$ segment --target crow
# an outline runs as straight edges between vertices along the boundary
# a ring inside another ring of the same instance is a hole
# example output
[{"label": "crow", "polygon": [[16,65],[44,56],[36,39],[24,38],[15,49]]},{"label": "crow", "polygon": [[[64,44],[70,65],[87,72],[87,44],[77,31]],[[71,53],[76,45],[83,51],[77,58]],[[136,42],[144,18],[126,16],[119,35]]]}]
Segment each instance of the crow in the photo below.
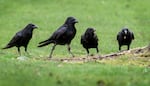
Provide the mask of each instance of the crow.
[{"label": "crow", "polygon": [[119,46],[119,51],[121,51],[121,46],[123,45],[127,45],[128,46],[127,50],[131,49],[130,48],[130,45],[132,41],[133,39],[134,41],[134,36],[133,32],[132,32],[127,28],[126,27],[122,29],[117,35],[117,39]]},{"label": "crow", "polygon": [[72,55],[73,58],[75,56],[72,54],[70,45],[72,40],[75,36],[76,35],[76,31],[75,24],[79,22],[73,17],[68,17],[63,25],[56,30],[51,36],[49,36],[51,37],[46,40],[39,43],[38,47],[42,47],[52,43],[54,44],[51,50],[51,52],[49,56],[50,59],[52,56],[53,50],[55,49],[56,45],[67,45],[69,53]]},{"label": "crow", "polygon": [[37,28],[37,26],[33,24],[29,23],[31,24],[29,24],[23,29],[15,34],[15,35],[5,47],[1,49],[7,49],[15,46],[19,49],[18,50],[19,55],[21,55],[20,48],[22,45],[25,49],[25,52],[27,52],[27,50],[28,44],[30,40],[32,37],[33,29]]},{"label": "crow", "polygon": [[96,48],[97,52],[98,53],[99,53],[98,44],[98,38],[96,34],[93,32],[95,32],[94,28],[87,28],[87,29],[83,35],[81,37],[81,42],[82,46],[86,49],[87,53],[87,58],[89,54],[89,48]]}]

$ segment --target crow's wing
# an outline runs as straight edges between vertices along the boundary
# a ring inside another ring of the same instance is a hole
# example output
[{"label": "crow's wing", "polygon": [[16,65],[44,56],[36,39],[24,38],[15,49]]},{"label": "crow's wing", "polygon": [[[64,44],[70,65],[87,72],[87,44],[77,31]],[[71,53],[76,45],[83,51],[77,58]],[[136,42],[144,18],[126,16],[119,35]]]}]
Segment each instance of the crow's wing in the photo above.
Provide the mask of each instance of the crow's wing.
[{"label": "crow's wing", "polygon": [[55,31],[50,38],[39,43],[40,45],[37,47],[41,47],[49,44],[53,42],[58,39],[59,39],[59,37],[63,36],[63,33],[64,35],[67,30],[67,26],[64,25],[62,26]]},{"label": "crow's wing", "polygon": [[19,33],[15,33],[17,34],[12,38],[8,44],[8,45],[13,46],[14,46],[23,38],[22,33],[18,32]]},{"label": "crow's wing", "polygon": [[98,40],[98,38],[96,34],[94,34],[94,38],[97,42]]},{"label": "crow's wing", "polygon": [[82,35],[81,38],[81,44],[83,44],[84,40],[84,35]]},{"label": "crow's wing", "polygon": [[121,33],[120,31],[117,35],[117,40],[119,40],[119,38],[121,34]]},{"label": "crow's wing", "polygon": [[134,39],[134,35],[132,31],[131,34],[133,41]]},{"label": "crow's wing", "polygon": [[58,30],[54,32],[50,39],[58,39],[62,36],[67,32],[67,27],[68,29],[67,25],[62,25],[64,26],[61,26]]}]

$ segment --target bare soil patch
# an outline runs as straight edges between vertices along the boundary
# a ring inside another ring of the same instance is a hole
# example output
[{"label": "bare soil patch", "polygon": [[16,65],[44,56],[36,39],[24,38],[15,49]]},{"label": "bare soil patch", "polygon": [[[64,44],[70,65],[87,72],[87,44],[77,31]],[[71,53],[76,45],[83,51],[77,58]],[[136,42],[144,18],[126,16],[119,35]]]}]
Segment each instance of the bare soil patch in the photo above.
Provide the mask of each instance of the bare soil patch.
[{"label": "bare soil patch", "polygon": [[128,55],[136,57],[150,57],[150,44],[149,46],[138,48],[136,48],[126,51],[117,52],[109,54],[98,56],[93,56],[85,57],[81,57],[67,58],[52,58],[49,60],[54,61],[69,62],[82,62],[93,61],[105,59],[110,58],[116,58],[122,56]]}]

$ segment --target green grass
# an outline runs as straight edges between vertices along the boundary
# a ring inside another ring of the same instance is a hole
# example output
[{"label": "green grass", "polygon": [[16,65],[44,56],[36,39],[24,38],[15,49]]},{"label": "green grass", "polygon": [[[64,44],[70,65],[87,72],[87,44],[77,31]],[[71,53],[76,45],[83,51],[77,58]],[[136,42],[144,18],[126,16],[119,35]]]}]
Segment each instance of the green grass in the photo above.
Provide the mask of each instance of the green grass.
[{"label": "green grass", "polygon": [[[31,0],[13,0],[15,1],[7,0],[1,0],[0,3],[2,4],[0,8],[2,10],[0,13],[1,17],[0,15],[1,22],[0,20],[1,30],[2,34],[0,34],[0,40],[1,42],[0,46],[3,47],[11,38],[16,32],[23,28],[27,24],[32,22],[33,23],[39,26],[39,29],[34,31],[33,38],[30,43],[29,46],[29,50],[34,56],[39,57],[39,54],[46,55],[48,56],[50,51],[51,45],[47,47],[41,48],[40,49],[36,47],[38,42],[39,42],[48,38],[57,28],[63,24],[67,16],[72,16],[76,17],[79,22],[80,23],[76,24],[77,32],[76,36],[72,42],[71,45],[73,53],[77,56],[79,56],[87,53],[85,51],[80,44],[80,36],[83,34],[87,27],[94,27],[97,31],[98,36],[99,40],[99,47],[101,51],[101,54],[104,54],[118,51],[118,45],[116,40],[116,36],[122,27],[126,26],[130,28],[134,33],[135,35],[135,39],[132,44],[131,47],[132,48],[148,45],[150,38],[148,32],[150,32],[149,25],[149,15],[150,11],[148,10],[149,6],[149,1],[147,0],[139,1],[141,0],[127,0],[111,1],[107,0],[103,1],[94,1],[90,0],[86,1],[82,0],[78,1],[78,0],[73,1],[65,0],[61,1],[55,0],[48,1],[48,0],[41,1],[43,0],[29,1]],[[54,56],[59,57],[68,57],[71,55],[68,55],[66,47],[62,47],[58,46],[54,52]],[[11,48],[10,53],[14,54],[16,51],[12,52],[13,48],[12,50]],[[4,33],[9,35],[5,36],[4,37]],[[6,29],[8,30],[10,31],[6,31]]]},{"label": "green grass", "polygon": [[[149,61],[148,57],[146,63],[142,62],[142,64],[146,64],[146,67],[140,65],[141,60],[137,59],[136,63],[131,64],[127,57],[111,60],[106,60],[103,62],[91,62],[86,63],[74,64],[54,62],[44,61],[42,60],[49,55],[52,45],[45,47],[41,48],[37,48],[38,42],[46,39],[59,27],[64,23],[65,19],[69,16],[73,16],[80,22],[76,25],[77,33],[71,44],[72,51],[76,57],[81,56],[86,56],[86,52],[84,48],[80,44],[80,37],[89,26],[95,28],[99,39],[99,44],[100,54],[106,54],[118,51],[118,45],[116,39],[116,34],[120,31],[122,27],[127,26],[133,31],[135,35],[135,39],[132,43],[131,48],[141,47],[148,45],[150,41],[150,37],[149,35],[150,31],[149,26],[150,22],[149,18],[150,10],[149,0],[112,0],[48,0],[0,0],[0,38],[0,46],[1,48],[5,46],[16,32],[25,27],[25,25],[29,23],[33,23],[40,27],[36,31],[35,29],[32,40],[29,42],[28,50],[30,53],[29,60],[23,61],[19,61],[15,59],[18,57],[17,49],[15,47],[7,50],[0,50],[0,86],[21,86],[19,85],[28,86],[34,86],[32,85],[40,86],[51,85],[76,86],[96,86],[97,82],[101,82],[101,86],[118,86],[122,85],[127,86],[149,86],[150,82],[150,71],[147,67],[149,65]],[[68,52],[66,46],[60,46],[58,45],[54,52],[53,57],[56,58],[70,57]],[[21,48],[23,55],[26,55],[23,48]],[[94,54],[97,52],[94,50],[89,50]],[[122,48],[126,50],[126,47]],[[136,65],[133,66],[133,64],[138,64]]]},{"label": "green grass", "polygon": [[[87,63],[83,63],[73,64],[54,62],[44,61],[33,61],[35,60],[22,61],[3,59],[1,59],[0,64],[1,62],[0,79],[0,85],[3,86],[9,86],[7,85],[16,86],[21,86],[19,85],[26,86],[34,86],[32,85],[41,86],[50,86],[48,85],[55,86],[98,86],[98,82],[101,84],[105,84],[101,86],[121,86],[119,85],[128,86],[149,86],[149,83],[150,69],[145,67],[128,66],[114,65],[102,64],[93,62]],[[142,77],[142,81],[141,79]]]}]

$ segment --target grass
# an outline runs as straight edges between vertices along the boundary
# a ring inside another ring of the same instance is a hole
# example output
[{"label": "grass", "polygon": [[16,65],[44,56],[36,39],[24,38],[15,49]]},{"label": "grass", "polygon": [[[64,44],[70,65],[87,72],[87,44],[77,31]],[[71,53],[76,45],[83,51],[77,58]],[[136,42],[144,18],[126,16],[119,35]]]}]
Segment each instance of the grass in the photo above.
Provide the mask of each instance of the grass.
[{"label": "grass", "polygon": [[[116,35],[120,30],[122,27],[126,26],[130,28],[134,33],[135,35],[135,39],[131,46],[131,48],[144,46],[148,45],[150,38],[148,34],[149,30],[149,19],[148,21],[149,13],[149,9],[148,11],[149,4],[146,4],[150,1],[145,0],[141,2],[142,1],[136,0],[138,1],[129,0],[131,1],[125,0],[123,0],[111,2],[109,0],[103,1],[93,1],[89,0],[85,2],[86,1],[80,0],[82,1],[75,0],[77,1],[70,1],[66,0],[62,1],[53,0],[49,2],[48,0],[40,1],[42,0],[33,1],[27,0],[20,0],[10,1],[8,0],[4,1],[2,0],[0,3],[2,4],[1,8],[2,10],[0,13],[1,14],[0,19],[1,17],[0,25],[1,23],[1,32],[6,33],[6,29],[10,30],[11,31],[7,32],[8,36],[3,36],[3,34],[0,35],[1,38],[3,37],[4,39],[0,39],[1,43],[1,47],[5,46],[5,45],[17,31],[24,27],[27,24],[31,22],[39,26],[39,29],[35,31],[34,32],[33,38],[30,43],[29,47],[29,51],[35,55],[33,56],[39,57],[39,52],[38,52],[40,49],[36,47],[38,42],[44,40],[50,36],[60,25],[62,25],[65,20],[67,16],[72,16],[76,17],[79,22],[76,26],[77,30],[77,32],[76,36],[72,42],[71,47],[72,47],[72,51],[78,56],[82,55],[86,53],[85,51],[80,44],[80,36],[83,34],[87,27],[94,27],[97,31],[97,32],[99,39],[99,47],[101,51],[102,54],[119,51],[118,50],[118,45],[116,39]],[[65,54],[66,50],[66,47],[58,47],[54,52],[54,56],[59,57],[67,57],[71,55]],[[40,54],[48,55],[50,51],[50,46],[48,47],[41,48],[43,52],[40,51]]]},{"label": "grass", "polygon": [[[0,63],[1,63],[1,68],[0,73],[1,77],[0,78],[1,82],[0,85],[5,86],[7,86],[11,84],[13,86],[18,86],[20,85],[27,86],[31,85],[30,86],[34,85],[39,86],[49,86],[47,85],[57,86],[61,85],[62,86],[71,86],[69,85],[76,86],[98,86],[98,84],[104,84],[101,86],[118,86],[122,84],[125,86],[143,86],[141,85],[148,86],[149,84],[149,78],[150,72],[149,74],[150,69],[145,67],[128,66],[114,65],[102,64],[93,62],[87,63],[70,64],[66,63],[62,63],[45,61],[46,62],[30,60],[26,61],[17,61],[13,59],[11,60],[6,59],[2,59]],[[141,79],[142,76],[142,81]]]},{"label": "grass", "polygon": [[[77,33],[71,44],[72,52],[78,57],[82,56],[86,56],[86,52],[80,44],[80,36],[83,34],[87,27],[91,27],[95,28],[99,39],[99,46],[101,54],[106,54],[118,51],[118,45],[116,39],[116,34],[125,26],[129,27],[131,31],[133,31],[135,35],[135,39],[132,44],[131,48],[141,47],[149,44],[150,39],[149,32],[150,34],[149,23],[149,16],[150,12],[149,7],[150,0],[112,0],[114,1],[106,0],[57,0],[0,0],[0,33],[0,48],[4,47],[15,33],[24,27],[29,23],[33,23],[40,27],[36,31],[35,29],[32,39],[29,44],[28,50],[30,53],[29,59],[25,61],[20,61],[15,58],[18,57],[17,49],[15,47],[7,50],[0,50],[0,64],[1,68],[0,72],[0,85],[5,86],[11,85],[14,86],[21,86],[19,85],[28,86],[34,86],[32,85],[43,86],[50,85],[54,86],[61,85],[68,86],[72,85],[79,86],[94,86],[98,85],[98,83],[102,86],[118,86],[122,85],[127,86],[149,86],[150,81],[149,80],[150,74],[148,66],[149,64],[149,58],[146,58],[147,62],[142,61],[137,58],[134,64],[130,60],[131,57],[121,57],[117,59],[107,59],[104,61],[97,62],[77,63],[73,64],[65,63],[54,62],[44,61],[43,59],[49,55],[52,44],[46,47],[41,48],[37,48],[38,42],[44,40],[50,36],[58,27],[64,23],[66,17],[70,16],[74,16],[80,22],[76,25]],[[54,58],[70,57],[67,51],[66,46],[57,46],[53,54]],[[21,48],[23,55],[26,55],[23,48]],[[94,54],[97,52],[94,50],[89,50]],[[141,62],[146,65],[138,64]],[[123,49],[127,49],[124,46]]]}]

